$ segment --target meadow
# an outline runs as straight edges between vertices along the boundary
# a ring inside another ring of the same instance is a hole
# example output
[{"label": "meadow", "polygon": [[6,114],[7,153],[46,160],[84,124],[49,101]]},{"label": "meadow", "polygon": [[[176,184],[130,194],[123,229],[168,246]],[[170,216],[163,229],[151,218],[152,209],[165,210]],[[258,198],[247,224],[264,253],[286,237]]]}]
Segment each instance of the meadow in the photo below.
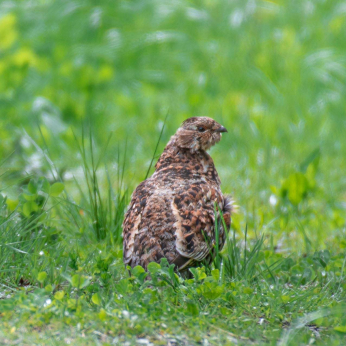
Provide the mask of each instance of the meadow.
[{"label": "meadow", "polygon": [[[346,5],[344,1],[306,0],[203,0],[199,1],[153,0],[84,0],[10,0],[0,2],[0,345],[279,345],[346,345],[346,102]],[[133,189],[154,170],[154,163],[182,121],[190,116],[210,116],[229,130],[210,152],[221,178],[223,191],[232,195],[238,205],[226,246],[211,266],[191,269],[192,279],[182,279],[166,261],[149,265],[150,281],[142,268],[136,267],[129,274],[122,262],[122,220]]]}]

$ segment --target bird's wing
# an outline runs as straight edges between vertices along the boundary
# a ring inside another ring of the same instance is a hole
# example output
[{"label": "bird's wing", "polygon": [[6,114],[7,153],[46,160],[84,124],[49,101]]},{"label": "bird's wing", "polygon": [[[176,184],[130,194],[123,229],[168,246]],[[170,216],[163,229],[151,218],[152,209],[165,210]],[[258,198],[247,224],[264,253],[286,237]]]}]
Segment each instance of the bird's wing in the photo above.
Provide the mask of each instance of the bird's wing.
[{"label": "bird's wing", "polygon": [[[140,184],[132,195],[131,203],[125,217],[123,224],[123,236],[124,240],[123,251],[124,262],[132,267],[139,264],[146,267],[149,262],[154,261],[159,262],[160,258],[166,257],[170,263],[175,263],[180,271],[192,266],[195,261],[202,261],[209,255],[213,253],[216,242],[214,228],[215,217],[214,206],[216,201],[220,208],[224,209],[225,200],[217,187],[212,187],[205,183],[197,183],[184,186],[172,186],[166,189],[157,186],[153,180],[148,179]],[[224,244],[224,232],[222,227],[219,227],[219,248]],[[226,224],[229,219],[225,218]]]},{"label": "bird's wing", "polygon": [[125,264],[130,264],[134,256],[134,246],[135,238],[139,231],[140,224],[142,219],[142,214],[145,207],[147,199],[151,196],[155,188],[150,180],[147,180],[140,183],[133,193],[131,197],[131,202],[125,216],[123,223],[123,256]]},{"label": "bird's wing", "polygon": [[[172,201],[171,206],[176,221],[174,225],[176,240],[176,250],[180,254],[174,262],[181,270],[188,266],[194,261],[203,261],[207,256],[213,252],[213,248],[217,241],[215,238],[215,203],[217,203],[216,209],[220,208],[222,210],[224,201],[223,196],[217,187],[211,187],[207,184],[192,184],[185,190],[176,195]],[[224,235],[219,233],[219,241],[224,239]],[[222,226],[219,232],[224,232]]]}]

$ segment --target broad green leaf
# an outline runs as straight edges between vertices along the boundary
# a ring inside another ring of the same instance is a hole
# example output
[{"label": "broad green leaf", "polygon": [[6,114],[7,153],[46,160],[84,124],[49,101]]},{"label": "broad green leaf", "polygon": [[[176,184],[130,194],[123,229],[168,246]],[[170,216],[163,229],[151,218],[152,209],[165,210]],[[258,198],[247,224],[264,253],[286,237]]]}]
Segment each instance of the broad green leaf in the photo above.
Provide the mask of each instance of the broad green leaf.
[{"label": "broad green leaf", "polygon": [[39,186],[41,191],[47,194],[49,194],[50,190],[50,185],[48,181],[45,177],[40,177],[39,180]]},{"label": "broad green leaf", "polygon": [[81,288],[85,287],[85,278],[82,276],[78,274],[74,274],[76,275],[72,276],[71,282],[72,286],[80,289]]},{"label": "broad green leaf", "polygon": [[302,173],[295,173],[290,177],[289,182],[289,188],[288,197],[291,203],[295,205],[299,204],[302,200],[307,190],[307,181],[305,177]]},{"label": "broad green leaf", "polygon": [[51,284],[49,284],[45,287],[45,291],[48,292],[52,292],[53,290],[53,288]]},{"label": "broad green leaf", "polygon": [[196,288],[196,290],[198,293],[203,295],[206,299],[210,299],[212,300],[218,298],[224,291],[224,285],[220,286],[215,282],[204,282],[204,283]]},{"label": "broad green leaf", "polygon": [[132,288],[133,287],[129,279],[121,279],[115,286],[116,290],[121,294],[127,294]]},{"label": "broad green leaf", "polygon": [[61,291],[57,291],[54,295],[54,298],[58,300],[62,300],[65,295],[65,293],[62,289]]},{"label": "broad green leaf", "polygon": [[38,272],[37,279],[40,283],[42,283],[46,280],[47,276],[47,273],[43,271],[39,273]]},{"label": "broad green leaf", "polygon": [[150,288],[148,287],[143,290],[143,294],[152,294],[154,291]]},{"label": "broad green leaf", "polygon": [[102,301],[102,300],[99,294],[98,293],[94,293],[96,294],[93,294],[92,298],[92,302],[96,305],[100,305]]},{"label": "broad green leaf", "polygon": [[137,266],[132,269],[132,274],[136,277],[138,278],[139,277],[141,273],[145,273],[145,272],[144,268],[140,266]]},{"label": "broad green leaf", "polygon": [[227,316],[227,315],[231,315],[232,314],[232,310],[225,307],[221,307],[220,310],[221,314]]},{"label": "broad green leaf", "polygon": [[342,333],[346,333],[346,326],[337,326],[333,328],[335,329],[334,330],[339,332]]},{"label": "broad green leaf", "polygon": [[193,275],[196,281],[199,281],[204,279],[208,276],[205,273],[204,268],[191,268],[189,269],[190,271]]},{"label": "broad green leaf", "polygon": [[64,188],[64,184],[60,182],[56,182],[50,187],[50,191],[49,194],[54,197],[58,197],[63,191],[65,187]]},{"label": "broad green leaf", "polygon": [[31,179],[27,187],[29,192],[32,194],[36,194],[37,192],[37,186],[35,182]]},{"label": "broad green leaf", "polygon": [[26,192],[27,193],[23,193],[22,196],[26,199],[24,200],[31,201],[35,201],[37,197],[37,194],[33,194]]},{"label": "broad green leaf", "polygon": [[161,267],[158,263],[154,262],[150,262],[148,265],[148,271],[152,274],[154,274],[158,272],[161,268]]},{"label": "broad green leaf", "polygon": [[39,208],[35,202],[25,202],[23,206],[23,214],[27,217],[28,217],[32,214],[31,213],[38,211]]},{"label": "broad green leaf", "polygon": [[7,199],[6,202],[8,207],[10,211],[14,211],[17,206],[18,206],[19,202],[20,201],[16,200]]},{"label": "broad green leaf", "polygon": [[107,314],[105,310],[103,309],[101,309],[98,315],[100,320],[103,321],[105,321],[107,318]]},{"label": "broad green leaf", "polygon": [[282,185],[282,191],[283,195],[288,197],[289,200],[292,204],[297,205],[302,201],[306,194],[308,189],[308,183],[306,178],[304,174],[300,172],[296,172],[296,173],[291,174],[285,181]]},{"label": "broad green leaf", "polygon": [[216,282],[217,281],[218,281],[220,276],[220,272],[219,269],[215,269],[211,271],[212,276]]},{"label": "broad green leaf", "polygon": [[248,294],[252,294],[253,293],[253,289],[249,287],[245,287],[244,289],[243,287],[243,293]]}]

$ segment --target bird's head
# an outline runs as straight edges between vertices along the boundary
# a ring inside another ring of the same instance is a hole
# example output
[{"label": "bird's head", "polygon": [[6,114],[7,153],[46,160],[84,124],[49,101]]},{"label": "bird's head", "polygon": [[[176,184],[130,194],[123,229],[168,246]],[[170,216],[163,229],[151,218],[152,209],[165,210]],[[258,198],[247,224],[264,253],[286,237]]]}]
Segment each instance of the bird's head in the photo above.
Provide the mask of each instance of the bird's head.
[{"label": "bird's head", "polygon": [[190,149],[193,151],[202,150],[207,150],[221,140],[222,132],[227,132],[226,128],[221,125],[214,120],[208,117],[192,117],[185,120],[179,128],[175,134],[176,144],[178,147]]}]

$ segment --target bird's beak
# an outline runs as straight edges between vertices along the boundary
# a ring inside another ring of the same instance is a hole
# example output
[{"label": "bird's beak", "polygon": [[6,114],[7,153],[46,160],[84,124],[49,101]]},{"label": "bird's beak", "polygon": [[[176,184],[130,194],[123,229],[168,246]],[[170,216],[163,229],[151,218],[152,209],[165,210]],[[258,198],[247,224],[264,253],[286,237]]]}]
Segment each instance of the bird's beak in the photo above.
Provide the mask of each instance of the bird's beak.
[{"label": "bird's beak", "polygon": [[228,132],[226,128],[223,126],[222,126],[214,131],[219,132],[221,133],[224,132]]}]

